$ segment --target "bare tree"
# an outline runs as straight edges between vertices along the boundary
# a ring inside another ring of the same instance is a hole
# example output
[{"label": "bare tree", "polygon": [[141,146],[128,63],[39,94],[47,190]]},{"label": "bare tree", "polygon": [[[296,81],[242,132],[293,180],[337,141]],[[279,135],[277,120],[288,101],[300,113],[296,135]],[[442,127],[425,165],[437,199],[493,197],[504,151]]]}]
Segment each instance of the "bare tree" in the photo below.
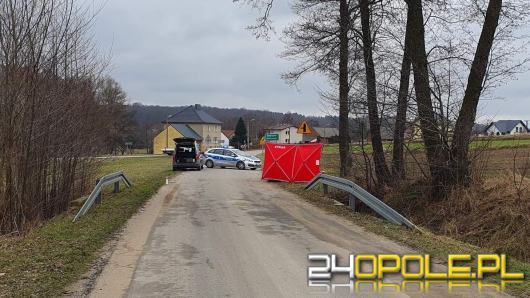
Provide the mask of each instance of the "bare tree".
[{"label": "bare tree", "polygon": [[[527,20],[529,4],[519,0],[422,1],[418,0],[380,1],[358,0],[356,6],[353,1],[327,0],[298,0],[292,5],[299,20],[285,30],[287,49],[283,56],[302,61],[295,70],[283,76],[293,83],[305,73],[314,71],[326,74],[332,85],[338,87],[338,91],[322,91],[323,99],[345,119],[345,94],[347,89],[349,115],[368,116],[373,149],[373,162],[378,183],[385,183],[390,178],[382,145],[381,128],[395,114],[392,172],[395,177],[404,177],[404,141],[408,118],[414,123],[417,118],[424,143],[434,193],[443,194],[454,185],[464,183],[470,177],[468,152],[472,127],[475,120],[478,101],[490,90],[523,69],[528,59],[516,61],[514,53],[521,53],[528,43],[515,34],[517,26]],[[270,29],[271,23],[264,21],[269,17],[273,1],[250,1],[265,11],[259,27]],[[341,139],[341,175],[347,172],[345,139]],[[411,67],[413,71],[413,94],[409,88]],[[349,59],[346,67],[343,59],[347,49]],[[348,47],[342,42],[348,36]],[[406,18],[400,12],[406,10]],[[343,30],[346,22],[349,30]],[[481,36],[476,39],[477,31]]]},{"label": "bare tree", "polygon": [[[282,76],[289,82],[294,83],[305,73],[315,71],[336,77],[338,82],[339,96],[339,138],[340,176],[348,176],[351,165],[349,123],[348,119],[349,111],[349,84],[350,30],[352,9],[350,0],[301,0],[294,3],[293,8],[302,21],[287,28],[285,33],[291,40],[290,48],[284,53],[284,57],[297,58],[303,57],[304,61],[297,69]],[[262,10],[262,16],[257,19],[257,24],[251,27],[257,37],[267,36],[267,32],[271,29],[270,14],[274,0],[261,1],[257,0],[244,1]],[[300,26],[303,30],[298,30]]]},{"label": "bare tree", "polygon": [[361,22],[361,28],[362,44],[364,59],[367,102],[369,120],[375,170],[378,183],[383,185],[388,183],[390,179],[390,174],[386,162],[381,135],[381,123],[379,117],[379,112],[377,98],[377,89],[376,74],[373,56],[372,28],[371,23],[372,7],[373,3],[368,0],[359,0],[359,6]]},{"label": "bare tree", "polygon": [[92,13],[86,8],[75,5],[73,0],[0,0],[0,234],[24,231],[40,220],[50,218],[66,210],[70,201],[82,193],[91,179],[94,162],[89,158],[98,152],[106,131],[105,122],[97,120],[101,109],[95,99],[95,79],[103,67],[94,49],[87,31],[92,20]]},{"label": "bare tree", "polygon": [[119,150],[123,155],[127,147],[126,143],[134,139],[134,130],[137,129],[133,119],[132,118],[132,113],[128,111],[126,106],[127,100],[127,95],[116,81],[110,77],[104,77],[96,82],[96,91],[95,95],[97,103],[101,106],[102,111],[100,116],[103,122],[107,123],[108,129],[105,142],[107,147],[108,153],[114,154]]},{"label": "bare tree", "polygon": [[474,124],[479,100],[481,95],[483,84],[487,71],[491,49],[492,49],[502,7],[502,0],[490,0],[487,9],[482,29],[468,77],[465,93],[458,117],[456,123],[450,155],[451,159],[451,174],[449,183],[467,183],[469,176],[469,162],[468,153],[472,129]]},{"label": "bare tree", "polygon": [[349,56],[349,42],[348,33],[350,26],[350,7],[348,0],[340,0],[339,17],[339,22],[340,26],[339,33],[339,41],[340,45],[339,56],[339,144],[340,166],[340,175],[344,177],[348,175],[351,164],[350,147],[350,135],[348,115],[349,115],[349,102],[348,98],[349,90],[349,76],[348,72]]},{"label": "bare tree", "polygon": [[407,119],[407,113],[409,94],[409,89],[411,66],[411,61],[409,52],[410,50],[410,39],[409,34],[412,29],[408,17],[407,17],[402,58],[400,74],[399,88],[397,102],[396,115],[393,139],[393,147],[392,170],[393,175],[398,178],[404,178],[404,152],[405,134]]},{"label": "bare tree", "polygon": [[[471,132],[475,121],[478,103],[485,91],[510,76],[523,66],[525,61],[515,64],[507,57],[516,53],[511,46],[514,39],[512,33],[517,24],[527,17],[527,10],[521,2],[496,0],[460,2],[445,1],[442,8],[430,11],[428,20],[424,20],[425,10],[422,0],[406,0],[409,11],[408,19],[413,28],[409,36],[411,61],[412,61],[418,113],[422,135],[424,139],[434,193],[442,196],[455,185],[465,184],[469,181],[470,173],[469,145],[471,140]],[[426,27],[435,32],[429,40],[432,47],[427,53],[427,37],[425,33]],[[455,18],[451,20],[449,15],[441,16],[435,13],[451,11]],[[474,41],[473,30],[481,32],[478,41]],[[444,31],[452,35],[445,37],[447,41],[442,40]],[[436,30],[437,25],[444,26],[447,30]],[[451,119],[454,115],[456,122],[453,129]],[[508,48],[513,51],[509,55],[503,47]],[[461,94],[462,100],[455,100]],[[447,97],[445,104],[442,95]]]}]

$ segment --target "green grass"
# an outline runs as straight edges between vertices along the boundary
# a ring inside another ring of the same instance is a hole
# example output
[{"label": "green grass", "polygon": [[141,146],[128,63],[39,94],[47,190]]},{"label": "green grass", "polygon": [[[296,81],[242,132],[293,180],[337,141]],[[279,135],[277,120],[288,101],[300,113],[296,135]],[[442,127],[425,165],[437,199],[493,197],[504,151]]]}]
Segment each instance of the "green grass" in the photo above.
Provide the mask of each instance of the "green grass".
[{"label": "green grass", "polygon": [[488,140],[476,140],[471,143],[471,148],[476,149],[481,148],[496,149],[500,149],[516,147],[525,147],[530,146],[530,139],[492,139]]},{"label": "green grass", "polygon": [[[526,147],[530,146],[530,138],[504,138],[500,139],[479,139],[472,142],[470,148],[473,149],[500,149],[520,147]],[[326,144],[323,149],[323,154],[331,154],[335,153],[338,154],[338,144]],[[413,142],[408,142],[407,145],[409,151],[423,150],[424,146],[423,142],[417,141]],[[362,148],[359,144],[353,144],[351,148],[352,152],[356,153],[361,152]],[[373,151],[371,144],[365,144],[364,147],[365,152],[369,154]],[[392,147],[392,143],[384,143],[384,147],[385,151],[391,151],[393,146]]]},{"label": "green grass", "polygon": [[112,185],[103,195],[103,203],[92,208],[87,215],[76,222],[72,224],[72,215],[65,215],[57,216],[40,227],[23,236],[0,238],[0,297],[53,297],[60,296],[66,286],[75,281],[90,268],[91,263],[98,257],[98,250],[103,247],[113,233],[120,229],[126,222],[164,183],[166,176],[172,175],[169,158],[128,158],[103,161],[100,168],[100,175],[119,170],[123,170],[134,185],[130,189],[122,188],[122,192],[115,194],[111,193]]}]

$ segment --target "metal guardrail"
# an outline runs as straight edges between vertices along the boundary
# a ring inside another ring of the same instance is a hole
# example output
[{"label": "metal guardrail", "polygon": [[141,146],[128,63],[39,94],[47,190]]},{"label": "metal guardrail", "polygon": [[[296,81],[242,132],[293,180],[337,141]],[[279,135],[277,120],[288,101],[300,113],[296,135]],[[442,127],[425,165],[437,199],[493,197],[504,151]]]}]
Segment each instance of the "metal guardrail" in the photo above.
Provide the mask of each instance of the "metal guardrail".
[{"label": "metal guardrail", "polygon": [[73,220],[74,222],[78,220],[81,216],[84,216],[93,205],[95,203],[100,204],[102,199],[101,196],[101,192],[104,186],[111,184],[114,184],[114,193],[119,192],[119,185],[120,181],[124,183],[127,187],[131,187],[132,184],[121,170],[118,172],[112,173],[104,176],[96,180],[96,185],[95,187]]},{"label": "metal guardrail", "polygon": [[377,198],[361,187],[356,184],[352,181],[342,178],[323,174],[319,174],[311,181],[306,185],[305,189],[310,190],[320,183],[322,184],[324,193],[327,194],[328,190],[328,185],[345,191],[350,194],[349,205],[355,212],[355,200],[358,199],[386,219],[392,223],[400,225],[404,225],[410,228],[417,228],[413,223],[393,209]]}]

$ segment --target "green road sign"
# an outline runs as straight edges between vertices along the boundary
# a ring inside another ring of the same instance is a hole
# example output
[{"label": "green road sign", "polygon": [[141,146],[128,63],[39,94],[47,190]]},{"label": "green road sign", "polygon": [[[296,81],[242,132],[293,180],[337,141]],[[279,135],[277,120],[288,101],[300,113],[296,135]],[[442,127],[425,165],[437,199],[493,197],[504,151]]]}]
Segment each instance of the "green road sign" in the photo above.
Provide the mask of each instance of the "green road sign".
[{"label": "green road sign", "polygon": [[279,134],[266,134],[265,136],[265,140],[270,141],[275,141],[279,140]]}]

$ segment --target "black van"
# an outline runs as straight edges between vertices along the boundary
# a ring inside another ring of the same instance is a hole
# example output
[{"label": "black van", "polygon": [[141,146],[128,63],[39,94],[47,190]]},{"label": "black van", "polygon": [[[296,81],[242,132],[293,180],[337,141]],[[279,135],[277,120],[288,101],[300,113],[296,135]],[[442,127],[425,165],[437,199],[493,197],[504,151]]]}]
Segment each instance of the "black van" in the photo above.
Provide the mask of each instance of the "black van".
[{"label": "black van", "polygon": [[194,138],[175,138],[174,140],[176,145],[175,150],[173,154],[173,171],[180,169],[191,169],[189,168],[200,170],[202,169],[202,165],[200,155],[200,150],[199,146]]}]

